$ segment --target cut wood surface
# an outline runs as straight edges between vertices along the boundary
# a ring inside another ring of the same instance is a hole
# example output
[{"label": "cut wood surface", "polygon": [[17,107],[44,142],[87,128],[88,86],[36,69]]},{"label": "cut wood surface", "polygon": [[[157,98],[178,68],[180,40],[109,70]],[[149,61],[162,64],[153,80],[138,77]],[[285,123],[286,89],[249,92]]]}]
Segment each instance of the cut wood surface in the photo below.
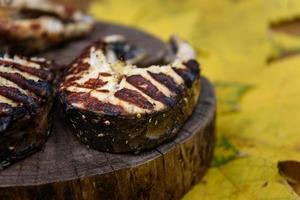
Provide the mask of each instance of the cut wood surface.
[{"label": "cut wood surface", "polygon": [[[116,154],[104,153],[89,149],[75,138],[66,127],[57,103],[54,108],[54,124],[52,134],[42,150],[28,158],[23,160],[0,172],[0,199],[18,199],[23,200],[46,199],[57,199],[61,200],[68,199],[141,199],[179,199],[194,185],[201,179],[208,167],[213,153],[214,144],[215,96],[213,87],[207,79],[201,78],[201,94],[196,109],[191,117],[179,132],[175,139],[167,142],[155,149],[143,152],[137,155],[131,154]],[[72,61],[81,49],[89,43],[97,38],[96,34],[102,32],[98,36],[117,32],[125,34],[132,42],[143,46],[149,56],[142,65],[158,62],[161,58],[161,50],[163,43],[159,40],[141,32],[131,29],[102,23],[97,26],[96,31],[90,38],[67,45],[64,49],[54,50],[45,54],[47,57],[57,58],[56,61],[60,64],[66,64]]]},{"label": "cut wood surface", "polygon": [[144,49],[146,54],[144,59],[138,64],[142,66],[159,63],[163,58],[165,50],[165,44],[161,40],[146,33],[132,28],[130,29],[123,26],[102,22],[98,22],[93,32],[89,37],[78,40],[76,42],[72,42],[55,49],[45,52],[40,55],[53,60],[58,64],[62,66],[69,64],[78,56],[80,52],[87,47],[92,43],[108,35],[115,34],[119,34],[123,35],[127,39],[129,43],[135,44]]}]

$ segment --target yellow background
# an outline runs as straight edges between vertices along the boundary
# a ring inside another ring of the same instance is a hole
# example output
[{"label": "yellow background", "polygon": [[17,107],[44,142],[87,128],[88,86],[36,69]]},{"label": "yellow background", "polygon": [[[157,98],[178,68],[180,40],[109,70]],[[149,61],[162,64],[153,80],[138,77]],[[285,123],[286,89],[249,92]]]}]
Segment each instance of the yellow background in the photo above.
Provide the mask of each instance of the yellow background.
[{"label": "yellow background", "polygon": [[172,34],[175,33],[186,39],[196,48],[203,72],[215,85],[218,98],[218,118],[217,123],[218,141],[212,167],[202,181],[189,192],[184,198],[186,200],[201,199],[247,199],[251,200],[258,199],[299,199],[292,189],[278,173],[277,162],[284,160],[300,160],[300,57],[296,55],[268,63],[269,58],[278,58],[285,51],[297,52],[300,48],[300,41],[297,36],[278,31],[270,31],[270,24],[292,19],[293,17],[300,16],[300,0],[142,0],[138,1],[128,0],[94,0],[90,12],[99,19],[116,22],[140,28],[150,32],[165,40]]}]

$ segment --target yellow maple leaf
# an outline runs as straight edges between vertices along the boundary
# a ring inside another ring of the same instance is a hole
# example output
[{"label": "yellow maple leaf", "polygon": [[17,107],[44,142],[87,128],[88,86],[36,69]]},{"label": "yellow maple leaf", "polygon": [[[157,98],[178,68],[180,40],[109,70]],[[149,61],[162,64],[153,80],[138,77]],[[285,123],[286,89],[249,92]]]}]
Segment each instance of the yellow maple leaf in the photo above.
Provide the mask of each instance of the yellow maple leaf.
[{"label": "yellow maple leaf", "polygon": [[201,182],[196,186],[185,196],[184,200],[194,200],[198,199],[205,200],[219,199],[226,200],[245,200],[268,199],[293,200],[299,199],[293,191],[288,185],[277,173],[277,169],[276,165],[258,157],[248,157],[244,158],[239,158],[224,165],[219,167],[213,167]]},{"label": "yellow maple leaf", "polygon": [[[204,74],[215,83],[218,99],[218,112],[217,127],[219,139],[212,167],[201,183],[194,187],[183,199],[189,200],[194,199],[217,199],[285,199],[290,200],[299,199],[292,189],[278,173],[277,162],[283,160],[300,160],[300,104],[300,81],[298,77],[300,73],[300,56],[296,55],[300,52],[300,38],[280,32],[275,32],[270,29],[271,25],[279,21],[288,20],[300,15],[300,0],[188,0],[184,1],[174,0],[147,0],[141,1],[125,0],[121,1],[113,0],[105,1],[93,1],[90,12],[99,19],[111,21],[141,28],[154,34],[165,40],[173,33],[177,33],[191,42],[198,51],[199,59],[203,67]],[[294,56],[281,59],[283,52],[293,52]]]}]

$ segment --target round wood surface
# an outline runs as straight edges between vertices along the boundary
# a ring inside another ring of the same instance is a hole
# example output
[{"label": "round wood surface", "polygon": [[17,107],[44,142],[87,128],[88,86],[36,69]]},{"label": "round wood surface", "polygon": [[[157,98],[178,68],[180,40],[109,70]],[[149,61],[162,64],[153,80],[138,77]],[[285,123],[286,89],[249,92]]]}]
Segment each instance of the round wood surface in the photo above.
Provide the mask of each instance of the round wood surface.
[{"label": "round wood surface", "polygon": [[149,34],[142,31],[136,29],[114,24],[102,22],[98,22],[93,32],[88,37],[78,40],[74,42],[68,43],[58,48],[53,49],[47,52],[42,53],[41,56],[42,56],[55,61],[58,65],[67,65],[76,58],[83,49],[88,46],[92,43],[108,35],[115,34],[119,34],[124,35],[128,42],[135,44],[144,49],[146,54],[145,59],[138,64],[142,66],[148,66],[146,65],[156,64],[161,61],[164,55],[165,45],[162,41],[155,37]]},{"label": "round wood surface", "polygon": [[[0,199],[18,199],[23,200],[46,199],[81,199],[152,199],[156,200],[163,199],[179,199],[195,184],[201,179],[208,167],[212,157],[215,137],[214,133],[215,111],[215,96],[213,87],[206,78],[201,78],[201,94],[196,108],[191,118],[187,121],[174,140],[165,143],[155,149],[143,152],[137,155],[131,154],[114,154],[99,152],[88,148],[79,142],[65,126],[58,103],[54,106],[54,122],[52,134],[41,151],[19,162],[0,172]],[[44,54],[48,57],[55,57],[59,64],[67,64],[72,61],[81,50],[91,41],[106,34],[117,33],[123,33],[134,43],[138,45],[142,44],[149,56],[144,64],[154,63],[162,59],[160,53],[163,46],[162,42],[142,32],[119,26],[100,23],[96,31],[90,38],[67,45],[67,49],[60,49]],[[101,34],[95,35],[102,30]]]}]

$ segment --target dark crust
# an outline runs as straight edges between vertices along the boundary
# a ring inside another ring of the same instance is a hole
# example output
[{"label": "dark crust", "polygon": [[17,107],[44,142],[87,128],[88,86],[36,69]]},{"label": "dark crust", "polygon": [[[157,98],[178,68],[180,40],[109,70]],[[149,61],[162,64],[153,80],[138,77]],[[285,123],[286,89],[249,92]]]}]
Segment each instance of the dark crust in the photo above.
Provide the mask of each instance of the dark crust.
[{"label": "dark crust", "polygon": [[0,72],[0,76],[3,78],[13,82],[21,88],[25,90],[28,90],[29,94],[23,94],[18,88],[4,86],[0,86],[0,95],[12,100],[17,103],[17,107],[11,108],[13,110],[10,115],[4,118],[0,118],[0,136],[5,132],[11,127],[14,127],[14,124],[18,125],[19,121],[23,118],[33,118],[39,114],[39,110],[43,107],[47,106],[50,99],[51,101],[53,90],[52,85],[54,74],[50,67],[52,62],[42,61],[35,61],[31,59],[25,58],[20,58],[26,60],[27,60],[40,65],[42,67],[39,69],[30,67],[9,61],[5,61],[1,60],[0,64],[6,67],[11,67],[16,68],[27,73],[39,76],[42,79],[36,82],[30,79],[24,77],[18,73]]},{"label": "dark crust", "polygon": [[14,101],[19,103],[24,104],[24,106],[31,112],[29,113],[35,114],[38,107],[38,105],[34,98],[32,96],[28,96],[21,93],[18,89],[10,87],[2,86],[0,86],[0,95],[1,95]]},{"label": "dark crust", "polygon": [[198,99],[200,92],[200,79],[198,74],[194,80],[190,88],[187,88],[182,94],[177,96],[176,103],[171,107],[160,112],[155,112],[151,114],[145,114],[140,116],[132,115],[111,115],[110,113],[104,114],[97,113],[86,110],[76,108],[69,103],[66,99],[66,94],[60,92],[60,99],[62,103],[64,113],[66,122],[76,137],[82,142],[90,147],[100,151],[119,153],[128,152],[139,152],[143,150],[150,149],[174,137],[180,128],[192,113]]},{"label": "dark crust", "polygon": [[7,116],[12,114],[13,110],[13,108],[8,104],[4,103],[0,103],[0,117],[3,116]]},{"label": "dark crust", "polygon": [[76,103],[82,103],[87,110],[92,111],[96,111],[100,113],[105,113],[109,115],[114,116],[120,115],[125,113],[122,107],[121,106],[117,106],[109,103],[103,103],[96,98],[89,95],[91,94],[82,92],[80,93],[70,93],[66,96],[65,101],[71,104]]},{"label": "dark crust", "polygon": [[[33,119],[26,114],[20,118],[11,126],[0,135],[0,169],[3,169],[16,162],[24,158],[29,156],[35,152],[41,149],[47,140],[50,134],[52,125],[52,116],[50,110],[52,106],[52,102],[49,101],[46,106],[40,108],[37,115]],[[4,120],[1,116],[0,122]]]},{"label": "dark crust", "polygon": [[[175,136],[177,132],[192,113],[198,99],[200,92],[200,73],[198,61],[193,60],[183,63],[186,67],[182,69],[171,67],[185,82],[181,85],[176,85],[175,81],[169,76],[163,73],[154,73],[148,72],[153,78],[177,94],[169,97],[165,95],[150,81],[140,75],[133,75],[125,77],[126,81],[138,90],[139,92],[123,88],[115,93],[115,97],[141,108],[153,109],[153,105],[139,93],[143,93],[155,100],[160,102],[165,105],[165,109],[160,111],[155,111],[145,114],[140,114],[126,113],[124,109],[120,106],[102,102],[89,94],[96,89],[97,80],[91,79],[83,88],[90,89],[85,92],[70,92],[64,89],[70,85],[74,85],[78,87],[74,82],[78,78],[77,74],[83,70],[86,70],[89,66],[82,61],[89,56],[90,49],[93,47],[101,49],[105,49],[105,44],[99,41],[85,49],[82,53],[71,65],[65,76],[73,75],[73,77],[62,81],[59,91],[59,97],[62,104],[66,122],[74,134],[81,141],[90,147],[100,151],[114,152],[118,153],[125,152],[139,152],[139,151],[152,148]],[[82,105],[82,109],[74,105],[74,103]],[[100,83],[102,85],[107,83]]]},{"label": "dark crust", "polygon": [[26,72],[32,75],[34,75],[44,80],[49,81],[53,79],[53,74],[46,70],[33,68],[22,65],[14,62],[2,60],[0,60],[0,64],[6,66],[12,67],[18,69],[18,70]]},{"label": "dark crust", "polygon": [[46,82],[40,81],[36,82],[32,80],[29,80],[22,76],[21,74],[17,73],[12,73],[0,72],[0,76],[5,78],[16,83],[17,85],[23,89],[27,89],[40,97],[45,97],[50,96],[51,92],[51,87]]},{"label": "dark crust", "polygon": [[[40,149],[47,139],[50,133],[50,129],[52,125],[52,117],[50,113],[52,106],[53,97],[54,92],[52,88],[55,82],[53,73],[50,68],[51,64],[43,61],[32,61],[41,64],[42,69],[40,70],[46,73],[42,76],[47,80],[35,82],[33,80],[27,79],[16,73],[0,73],[0,76],[13,82],[22,88],[31,92],[27,95],[23,94],[16,88],[12,88],[4,86],[0,86],[0,94],[19,103],[19,106],[13,107],[5,103],[0,103],[0,170],[19,160],[30,155]],[[22,66],[24,71],[28,71],[26,66]]]}]

